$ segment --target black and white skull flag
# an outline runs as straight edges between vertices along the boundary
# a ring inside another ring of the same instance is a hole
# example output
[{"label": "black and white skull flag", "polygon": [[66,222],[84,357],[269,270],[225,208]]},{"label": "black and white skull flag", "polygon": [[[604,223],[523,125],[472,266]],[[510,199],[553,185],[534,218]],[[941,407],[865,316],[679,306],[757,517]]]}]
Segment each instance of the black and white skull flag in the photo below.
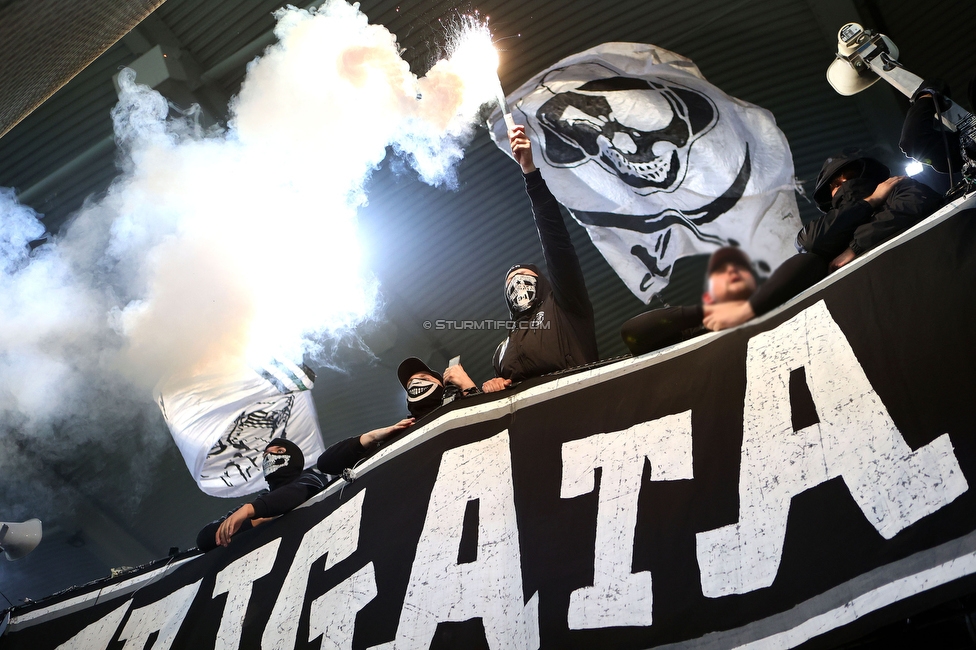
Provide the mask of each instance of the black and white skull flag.
[{"label": "black and white skull flag", "polygon": [[[606,43],[560,61],[535,76],[507,98],[516,123],[523,124],[533,144],[535,161],[555,196],[585,228],[596,246],[635,295],[647,302],[667,284],[676,259],[737,244],[750,254],[760,271],[771,270],[795,252],[792,243],[800,225],[791,152],[770,111],[729,96],[705,80],[695,64],[687,58],[652,45],[632,43]],[[488,120],[496,144],[510,155],[505,123],[497,109]]]},{"label": "black and white skull flag", "polygon": [[237,497],[267,489],[262,467],[263,449],[273,438],[287,438],[303,449],[307,467],[313,465],[324,448],[311,391],[315,374],[307,367],[280,360],[274,360],[260,368],[239,367],[168,378],[156,386],[155,397],[169,429],[195,481],[205,494],[222,497]]}]

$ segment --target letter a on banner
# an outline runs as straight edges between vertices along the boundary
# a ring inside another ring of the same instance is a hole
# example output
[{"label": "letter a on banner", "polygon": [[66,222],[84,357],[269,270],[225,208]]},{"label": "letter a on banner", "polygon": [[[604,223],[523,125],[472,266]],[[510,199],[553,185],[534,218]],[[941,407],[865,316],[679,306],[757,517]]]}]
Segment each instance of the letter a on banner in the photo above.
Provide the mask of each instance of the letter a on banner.
[{"label": "letter a on banner", "polygon": [[104,649],[108,647],[128,609],[132,601],[127,601],[122,605],[116,608],[104,617],[90,624],[66,642],[58,646],[55,650],[89,650]]},{"label": "letter a on banner", "polygon": [[124,643],[123,648],[145,648],[152,634],[159,632],[152,647],[156,650],[169,650],[197,593],[202,580],[184,587],[153,603],[132,611],[118,639]]},{"label": "letter a on banner", "polygon": [[595,468],[602,468],[598,506],[594,555],[594,585],[574,590],[570,597],[568,619],[569,629],[586,629],[619,626],[648,626],[652,624],[652,596],[650,571],[631,573],[640,488],[646,458],[651,464],[650,481],[693,479],[691,410],[632,426],[624,431],[600,434],[565,443],[562,448],[563,467],[561,498],[572,498],[592,491],[595,487]]},{"label": "letter a on banner", "polygon": [[[538,593],[523,605],[523,589],[508,430],[491,438],[447,451],[443,455],[429,503],[398,625],[396,641],[378,646],[384,650],[426,648],[430,646],[439,622],[462,621],[478,617],[482,619],[488,644],[493,650],[514,649],[534,650],[539,647],[538,612]],[[468,501],[479,499],[477,560],[469,563],[457,563],[465,511]]]},{"label": "letter a on banner", "polygon": [[[710,597],[745,593],[772,585],[779,568],[791,498],[840,475],[866,518],[886,540],[949,503],[968,489],[947,433],[912,452],[864,372],[844,334],[821,300],[775,329],[753,337],[749,342],[739,490],[739,522],[697,535],[697,553],[704,596]],[[791,371],[803,367],[819,423],[793,431],[789,386]]]}]

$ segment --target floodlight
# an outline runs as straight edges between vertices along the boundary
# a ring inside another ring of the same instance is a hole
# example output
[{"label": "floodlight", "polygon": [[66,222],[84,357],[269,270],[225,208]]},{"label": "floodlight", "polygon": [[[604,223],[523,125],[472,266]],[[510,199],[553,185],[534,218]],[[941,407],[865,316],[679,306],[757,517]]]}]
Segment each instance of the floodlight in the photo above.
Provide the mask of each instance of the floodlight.
[{"label": "floodlight", "polygon": [[[827,80],[838,94],[849,96],[860,92],[874,84],[880,77],[908,97],[912,97],[923,82],[922,78],[907,70],[898,62],[899,50],[889,37],[863,28],[860,24],[851,22],[844,25],[838,32],[838,47],[836,58],[827,69]],[[941,114],[943,123],[953,131],[971,114],[947,98],[948,106]]]},{"label": "floodlight", "polygon": [[0,522],[0,549],[8,560],[16,560],[22,558],[35,549],[42,539],[42,524],[40,520],[35,518],[21,523],[10,523]]},{"label": "floodlight", "polygon": [[[847,96],[855,94],[869,87],[881,78],[905,95],[912,99],[924,82],[922,78],[906,70],[898,61],[899,50],[888,36],[864,29],[860,24],[851,22],[844,25],[838,32],[838,47],[835,59],[828,68],[826,76],[829,83],[839,94]],[[967,192],[976,173],[976,162],[970,159],[969,151],[976,151],[976,116],[963,109],[948,97],[940,96],[936,103],[937,116],[943,125],[958,135],[958,142],[964,162],[962,173],[966,183],[959,187]]]}]

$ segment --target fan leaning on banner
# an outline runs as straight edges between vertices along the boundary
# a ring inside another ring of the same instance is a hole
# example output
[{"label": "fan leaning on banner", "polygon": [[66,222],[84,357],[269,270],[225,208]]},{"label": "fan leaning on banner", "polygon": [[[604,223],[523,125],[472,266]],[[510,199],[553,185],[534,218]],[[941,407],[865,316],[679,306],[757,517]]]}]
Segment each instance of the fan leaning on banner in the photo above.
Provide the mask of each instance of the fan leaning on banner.
[{"label": "fan leaning on banner", "polygon": [[746,305],[755,314],[766,313],[824,277],[827,271],[827,262],[815,255],[801,254],[789,259],[757,290],[757,276],[750,259],[740,248],[723,246],[712,254],[707,265],[702,305],[669,307],[648,311],[625,322],[621,329],[621,336],[632,353],[637,356],[708,332],[711,318],[726,305]]},{"label": "fan leaning on banner", "polygon": [[220,546],[228,546],[233,536],[289,512],[323,490],[328,483],[330,475],[337,476],[375,451],[381,443],[397,433],[409,429],[417,419],[422,418],[454,398],[445,399],[445,385],[457,387],[455,396],[466,397],[481,392],[459,364],[448,368],[443,375],[432,371],[421,360],[412,357],[403,361],[398,368],[398,377],[407,395],[407,406],[411,416],[391,425],[340,441],[321,454],[317,461],[317,470],[304,470],[304,454],[295,442],[282,438],[271,439],[263,452],[263,472],[271,491],[206,526],[197,535],[197,547],[206,552]]},{"label": "fan leaning on banner", "polygon": [[329,479],[313,470],[304,470],[304,455],[299,446],[290,440],[276,437],[268,443],[263,453],[263,470],[265,478],[270,488],[269,492],[206,526],[197,535],[197,547],[204,552],[220,546],[228,546],[232,537],[238,533],[254,527],[292,510],[325,488]]},{"label": "fan leaning on banner", "polygon": [[511,315],[518,325],[496,349],[493,360],[496,377],[482,384],[483,392],[495,392],[509,387],[515,382],[598,360],[593,310],[587,292],[580,264],[557,202],[533,162],[531,142],[525,133],[525,127],[520,125],[508,133],[513,155],[522,170],[526,189],[541,242],[549,277],[543,276],[534,264],[518,264],[509,269],[505,281],[505,295]]},{"label": "fan leaning on banner", "polygon": [[796,246],[800,253],[784,262],[757,291],[753,268],[747,256],[738,249],[727,247],[715,252],[709,260],[703,305],[652,310],[631,319],[622,326],[621,335],[632,353],[641,354],[676,343],[709,330],[718,331],[736,326],[771,310],[871,249],[899,234],[935,211],[941,205],[942,197],[926,185],[907,177],[891,177],[887,166],[854,150],[826,159],[817,180],[814,199],[824,215],[803,227],[797,235]]},{"label": "fan leaning on banner", "polygon": [[449,366],[443,374],[432,371],[422,360],[411,356],[400,363],[397,376],[406,394],[408,410],[412,416],[393,425],[339,441],[324,451],[317,460],[317,468],[326,474],[337,475],[356,466],[359,462],[376,452],[383,442],[387,441],[395,434],[406,430],[418,420],[432,413],[441,406],[458,399],[482,393],[459,364]]}]

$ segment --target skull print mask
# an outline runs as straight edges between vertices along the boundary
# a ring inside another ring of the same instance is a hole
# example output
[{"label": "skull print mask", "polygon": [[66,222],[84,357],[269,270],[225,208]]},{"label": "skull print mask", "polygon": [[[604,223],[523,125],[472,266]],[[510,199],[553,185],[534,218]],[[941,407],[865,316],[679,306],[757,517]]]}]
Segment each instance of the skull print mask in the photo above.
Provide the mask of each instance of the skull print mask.
[{"label": "skull print mask", "polygon": [[532,307],[535,301],[537,294],[537,277],[525,273],[516,273],[510,277],[506,284],[505,293],[507,302],[512,313],[517,315],[523,313]]}]

